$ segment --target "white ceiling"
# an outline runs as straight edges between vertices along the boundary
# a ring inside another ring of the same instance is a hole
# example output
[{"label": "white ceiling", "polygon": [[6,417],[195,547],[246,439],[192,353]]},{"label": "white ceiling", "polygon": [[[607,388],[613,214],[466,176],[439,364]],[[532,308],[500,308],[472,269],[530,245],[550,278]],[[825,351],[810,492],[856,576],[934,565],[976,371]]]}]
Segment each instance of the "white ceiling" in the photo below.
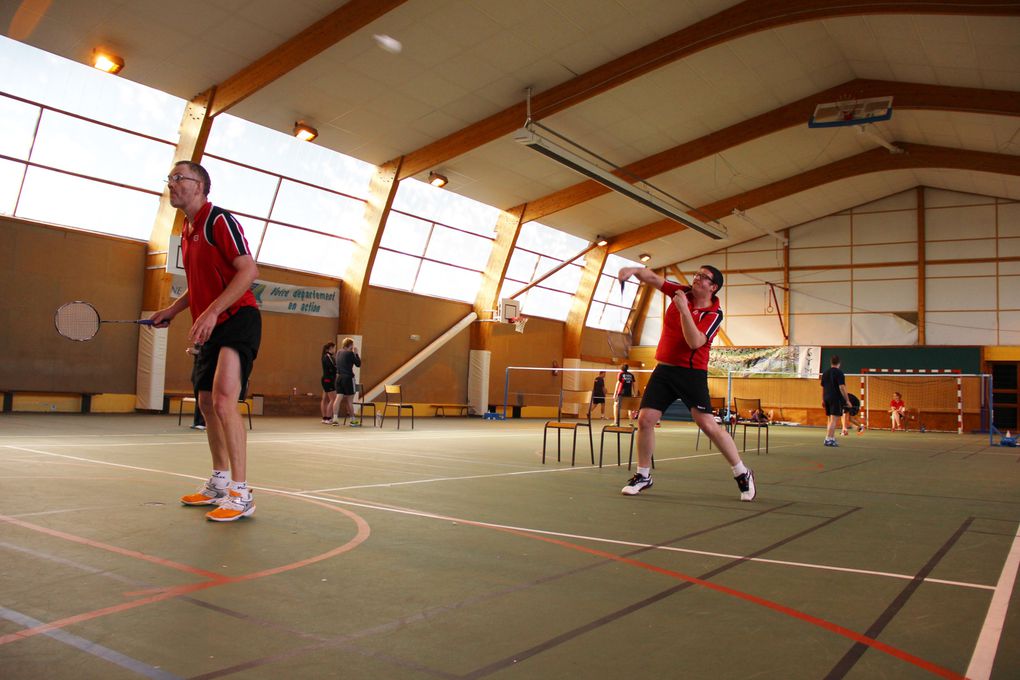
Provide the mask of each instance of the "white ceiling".
[{"label": "white ceiling", "polygon": [[[288,133],[298,118],[319,128],[317,143],[377,164],[415,151],[524,101],[527,86],[539,94],[739,4],[724,0],[408,0],[231,108],[228,113]],[[857,78],[1014,92],[1020,98],[1020,3],[1003,2],[1005,16],[986,16],[877,13],[803,21],[726,40],[603,91],[543,119],[543,123],[621,167]],[[345,3],[332,0],[77,0],[70,2],[23,0],[0,3],[0,21],[11,37],[71,59],[87,61],[93,46],[108,45],[127,60],[122,76],[188,99],[229,77]],[[809,129],[804,121],[648,179],[692,207],[704,206],[876,148],[878,144],[849,127]],[[754,222],[775,231],[920,185],[1020,200],[1019,174],[924,168],[869,173],[807,189],[747,210]],[[509,133],[435,165],[451,179],[448,189],[503,209],[529,202],[579,183],[583,178],[510,140]],[[874,130],[888,141],[993,153],[1020,159],[1020,119],[1014,110],[1002,115],[969,112],[964,99],[958,110],[901,109]],[[612,193],[542,217],[542,222],[585,238],[617,235],[662,219],[656,213]],[[760,236],[760,229],[731,215],[720,220],[729,237],[719,242],[689,230],[649,241],[619,253],[634,260],[641,251],[653,254],[650,266],[662,266]],[[404,45],[397,55],[381,50],[371,36],[392,35]],[[860,0],[858,7],[876,6],[881,0]],[[959,0],[944,6],[977,5]]]}]

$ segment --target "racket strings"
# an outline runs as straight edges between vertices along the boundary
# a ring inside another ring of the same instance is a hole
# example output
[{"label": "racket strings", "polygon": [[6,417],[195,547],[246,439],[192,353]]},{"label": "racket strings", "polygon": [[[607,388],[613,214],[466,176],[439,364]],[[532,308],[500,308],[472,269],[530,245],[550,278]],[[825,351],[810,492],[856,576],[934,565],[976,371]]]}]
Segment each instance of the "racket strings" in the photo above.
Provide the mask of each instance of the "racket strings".
[{"label": "racket strings", "polygon": [[90,304],[82,302],[76,302],[63,305],[55,313],[55,324],[59,333],[69,339],[80,341],[88,340],[95,336],[100,326],[100,319],[98,313]]}]

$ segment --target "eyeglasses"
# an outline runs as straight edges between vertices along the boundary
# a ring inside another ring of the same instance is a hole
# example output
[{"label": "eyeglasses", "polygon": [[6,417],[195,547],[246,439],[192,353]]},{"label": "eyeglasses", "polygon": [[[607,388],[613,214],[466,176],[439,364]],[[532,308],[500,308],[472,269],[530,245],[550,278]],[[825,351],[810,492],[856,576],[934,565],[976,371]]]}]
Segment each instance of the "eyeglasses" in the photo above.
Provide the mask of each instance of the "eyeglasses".
[{"label": "eyeglasses", "polygon": [[713,278],[709,275],[705,274],[701,272],[697,272],[693,277],[695,279],[704,279],[708,281],[713,284],[715,283]]},{"label": "eyeglasses", "polygon": [[168,175],[164,181],[168,184],[177,183],[184,181],[193,181],[197,183],[201,183],[200,179],[189,177],[179,174]]}]

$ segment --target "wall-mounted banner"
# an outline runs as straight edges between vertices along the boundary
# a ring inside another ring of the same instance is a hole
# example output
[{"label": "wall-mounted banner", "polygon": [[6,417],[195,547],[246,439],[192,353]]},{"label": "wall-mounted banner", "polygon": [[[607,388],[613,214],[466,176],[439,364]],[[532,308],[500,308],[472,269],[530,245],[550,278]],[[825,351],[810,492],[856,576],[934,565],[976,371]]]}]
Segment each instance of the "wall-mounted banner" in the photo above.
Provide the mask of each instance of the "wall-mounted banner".
[{"label": "wall-mounted banner", "polygon": [[[339,288],[297,286],[257,280],[250,286],[261,311],[268,312],[310,315],[335,318],[339,316]],[[171,291],[171,298],[178,299],[188,287],[184,276],[174,276]]]},{"label": "wall-mounted banner", "polygon": [[790,377],[817,378],[820,372],[821,348],[817,346],[783,346],[779,347],[712,347],[710,355],[709,376],[724,376],[730,373],[741,373],[782,374]]}]

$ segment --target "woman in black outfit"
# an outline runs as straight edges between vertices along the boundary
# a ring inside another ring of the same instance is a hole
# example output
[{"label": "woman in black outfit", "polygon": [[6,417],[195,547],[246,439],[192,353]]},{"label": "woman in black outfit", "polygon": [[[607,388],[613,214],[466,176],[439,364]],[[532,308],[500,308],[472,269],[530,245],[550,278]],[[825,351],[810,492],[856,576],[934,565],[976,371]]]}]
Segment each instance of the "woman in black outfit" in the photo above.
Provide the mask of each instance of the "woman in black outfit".
[{"label": "woman in black outfit", "polygon": [[321,384],[323,392],[321,403],[321,415],[323,424],[331,424],[333,416],[333,407],[336,396],[335,378],[336,372],[336,364],[334,356],[335,343],[331,342],[323,346],[321,359],[322,371]]}]

